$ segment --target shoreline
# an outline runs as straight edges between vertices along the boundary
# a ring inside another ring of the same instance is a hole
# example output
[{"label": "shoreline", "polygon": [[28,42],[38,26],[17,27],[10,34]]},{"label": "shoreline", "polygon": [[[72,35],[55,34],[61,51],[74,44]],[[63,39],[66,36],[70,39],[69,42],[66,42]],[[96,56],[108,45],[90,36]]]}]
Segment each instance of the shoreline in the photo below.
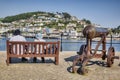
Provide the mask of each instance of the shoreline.
[{"label": "shoreline", "polygon": [[[71,51],[72,49],[73,51],[78,51],[80,47],[82,44],[86,44],[86,40],[76,40],[76,39],[69,39],[68,41],[67,39],[62,39],[62,42],[61,42],[62,43],[62,47],[63,49],[62,50],[65,51],[66,49],[67,51]],[[6,44],[6,39],[2,39],[0,41],[1,44],[0,44],[0,52],[1,50],[3,51],[6,50],[6,45],[5,44]],[[120,45],[120,40],[114,40],[112,42],[113,43],[113,46],[115,48],[116,51],[120,51],[119,46]],[[92,46],[95,47],[98,40],[100,40],[100,38],[95,38],[93,39],[93,45]],[[106,47],[109,47],[109,45],[108,44],[110,44],[111,40],[109,39],[109,42],[108,39],[106,40]],[[46,41],[57,41],[57,39],[51,40],[51,39],[46,39]],[[27,41],[35,41],[33,39],[29,38],[27,39]],[[70,48],[69,46],[71,46]],[[73,48],[73,46],[75,47]],[[107,48],[106,50],[108,50]],[[78,45],[78,44],[80,44]],[[60,39],[59,39],[60,40]],[[100,46],[101,47],[101,46]],[[69,47],[69,48],[68,48]]]}]

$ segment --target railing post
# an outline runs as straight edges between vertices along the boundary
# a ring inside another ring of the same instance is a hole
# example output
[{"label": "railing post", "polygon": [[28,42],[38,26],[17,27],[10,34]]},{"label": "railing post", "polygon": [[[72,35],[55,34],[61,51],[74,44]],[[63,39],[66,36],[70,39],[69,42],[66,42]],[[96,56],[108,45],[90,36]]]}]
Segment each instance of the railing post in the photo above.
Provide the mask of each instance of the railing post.
[{"label": "railing post", "polygon": [[62,51],[62,39],[63,33],[61,33],[61,53]]},{"label": "railing post", "polygon": [[110,46],[112,46],[112,34],[111,37],[111,41]]}]

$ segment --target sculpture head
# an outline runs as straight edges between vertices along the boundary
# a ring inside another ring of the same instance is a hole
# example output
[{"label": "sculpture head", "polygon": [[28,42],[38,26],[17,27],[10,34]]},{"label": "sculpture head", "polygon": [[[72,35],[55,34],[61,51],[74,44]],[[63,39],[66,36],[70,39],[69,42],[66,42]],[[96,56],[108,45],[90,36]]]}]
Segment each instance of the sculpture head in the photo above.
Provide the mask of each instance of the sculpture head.
[{"label": "sculpture head", "polygon": [[84,28],[83,33],[83,35],[87,38],[91,39],[96,37],[100,37],[104,35],[108,35],[109,31],[107,28],[97,27],[96,27],[92,25],[88,25]]}]

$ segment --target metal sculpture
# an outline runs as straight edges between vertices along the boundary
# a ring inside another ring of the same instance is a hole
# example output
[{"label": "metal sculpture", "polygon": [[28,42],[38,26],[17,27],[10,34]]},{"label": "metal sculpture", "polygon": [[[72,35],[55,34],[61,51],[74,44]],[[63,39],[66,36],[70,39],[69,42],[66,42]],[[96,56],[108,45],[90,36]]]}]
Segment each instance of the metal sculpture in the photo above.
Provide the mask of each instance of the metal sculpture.
[{"label": "metal sculpture", "polygon": [[[109,50],[108,48],[108,52],[106,55],[106,37],[109,33],[109,30],[107,28],[103,28],[95,27],[93,25],[89,25],[85,27],[83,31],[84,38],[85,36],[86,38],[86,44],[81,46],[79,52],[76,52],[79,54],[75,59],[73,62],[72,70],[74,73],[79,69],[75,67],[77,66],[76,65],[79,63],[81,63],[81,69],[80,67],[81,74],[83,74],[87,73],[87,69],[85,69],[85,67],[90,59],[94,57],[101,58],[104,60],[107,58],[107,66],[110,67],[111,67],[114,62],[115,52],[115,51],[114,47],[110,46]],[[100,42],[99,40],[95,48],[96,49],[92,49],[91,44],[92,46],[92,39],[97,37],[100,37],[101,38]],[[101,54],[97,54],[98,49],[101,44],[102,44],[102,48],[101,52],[102,52]]]}]

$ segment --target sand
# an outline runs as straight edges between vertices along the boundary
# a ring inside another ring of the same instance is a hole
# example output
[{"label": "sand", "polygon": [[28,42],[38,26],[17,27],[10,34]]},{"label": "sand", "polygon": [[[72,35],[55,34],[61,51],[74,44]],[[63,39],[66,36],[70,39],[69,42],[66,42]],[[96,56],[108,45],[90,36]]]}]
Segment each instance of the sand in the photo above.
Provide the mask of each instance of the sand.
[{"label": "sand", "polygon": [[[40,59],[41,58],[38,58],[37,63],[33,63],[31,58],[28,63],[22,63],[20,59],[12,59],[12,61],[13,63],[8,66],[7,66],[5,61],[6,59],[6,53],[5,51],[1,51],[0,54],[0,80],[120,80],[120,65],[119,67],[120,60],[115,59],[114,62],[115,62],[111,68],[106,67],[98,64],[97,63],[102,61],[103,62],[105,63],[106,61],[107,60],[103,61],[102,60],[101,58],[96,59],[96,58],[91,59],[91,62],[94,62],[94,64],[89,63],[87,64],[92,64],[86,67],[88,70],[88,74],[84,75],[81,75],[77,73],[72,73],[70,72],[72,64],[72,62],[75,57],[75,55],[77,55],[75,51],[70,51],[64,52],[66,51],[60,52],[60,57],[59,61],[60,61],[59,65],[55,65],[53,62],[54,59],[52,58],[46,58],[46,63],[42,63]],[[116,55],[119,56],[120,56],[120,52],[117,52]]]}]

